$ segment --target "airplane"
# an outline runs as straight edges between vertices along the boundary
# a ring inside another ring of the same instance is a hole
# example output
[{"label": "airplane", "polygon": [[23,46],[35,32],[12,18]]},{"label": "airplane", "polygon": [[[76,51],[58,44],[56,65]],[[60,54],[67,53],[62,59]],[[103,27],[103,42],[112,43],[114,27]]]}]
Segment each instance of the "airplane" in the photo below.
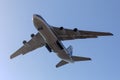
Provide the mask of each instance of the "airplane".
[{"label": "airplane", "polygon": [[82,39],[93,38],[97,38],[99,36],[112,36],[113,34],[109,32],[99,32],[93,31],[79,30],[76,28],[72,29],[68,29],[63,27],[57,27],[49,25],[43,18],[43,17],[37,14],[33,14],[33,23],[35,27],[38,31],[39,32],[35,34],[31,34],[31,37],[32,39],[28,41],[28,42],[24,40],[23,43],[24,45],[14,53],[10,56],[10,59],[12,59],[17,56],[21,54],[24,55],[29,52],[41,47],[45,46],[48,50],[50,52],[55,52],[56,54],[61,60],[56,66],[56,68],[57,68],[69,63],[73,63],[79,61],[87,61],[92,59],[88,57],[73,56],[72,54],[73,52],[73,47],[71,45],[67,48],[65,48],[65,47],[61,41],[77,39]]}]

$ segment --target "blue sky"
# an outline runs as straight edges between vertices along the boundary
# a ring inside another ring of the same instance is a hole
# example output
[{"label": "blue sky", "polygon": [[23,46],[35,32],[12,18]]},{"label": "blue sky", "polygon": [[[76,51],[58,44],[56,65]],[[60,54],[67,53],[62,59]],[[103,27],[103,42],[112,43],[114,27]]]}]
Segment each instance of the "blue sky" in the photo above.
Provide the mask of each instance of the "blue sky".
[{"label": "blue sky", "polygon": [[[32,1],[28,0],[0,0],[0,37],[1,35],[0,42],[1,46],[0,47],[0,80],[119,80],[120,78],[120,48],[120,4],[119,6],[120,2],[119,0],[76,0],[72,1],[68,0],[36,0]],[[79,29],[87,30],[112,32],[115,35],[111,37],[100,37],[96,39],[87,39],[81,40],[67,41],[63,42],[66,47],[70,45],[72,45],[74,49],[73,54],[76,55],[80,56],[91,57],[93,61],[84,62],[80,62],[66,65],[60,68],[55,68],[55,65],[61,60],[53,53],[49,53],[45,47],[38,49],[23,56],[20,56],[12,60],[9,59],[9,56],[23,45],[22,42],[24,40],[29,40],[31,39],[30,34],[33,33],[37,33],[37,31],[34,26],[32,20],[33,13],[34,14],[39,14],[43,16],[46,21],[50,24],[58,27],[62,26],[66,28],[70,28],[72,29],[76,27]]]}]

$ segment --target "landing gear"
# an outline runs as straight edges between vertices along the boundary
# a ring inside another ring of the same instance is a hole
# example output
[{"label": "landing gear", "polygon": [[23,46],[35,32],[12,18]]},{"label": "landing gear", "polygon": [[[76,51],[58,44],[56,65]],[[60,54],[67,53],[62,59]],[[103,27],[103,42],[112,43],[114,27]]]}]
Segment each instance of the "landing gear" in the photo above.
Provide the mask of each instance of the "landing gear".
[{"label": "landing gear", "polygon": [[45,47],[48,49],[49,52],[52,52],[52,50],[47,43]]},{"label": "landing gear", "polygon": [[32,39],[35,35],[33,34],[31,34]]}]

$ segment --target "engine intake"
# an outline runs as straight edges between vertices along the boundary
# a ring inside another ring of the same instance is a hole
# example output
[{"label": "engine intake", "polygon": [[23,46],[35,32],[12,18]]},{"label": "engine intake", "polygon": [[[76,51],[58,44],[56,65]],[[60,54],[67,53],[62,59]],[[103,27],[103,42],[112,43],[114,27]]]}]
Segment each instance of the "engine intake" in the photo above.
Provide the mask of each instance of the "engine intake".
[{"label": "engine intake", "polygon": [[79,30],[76,28],[74,28],[73,31],[77,32]]},{"label": "engine intake", "polygon": [[60,26],[60,30],[63,30],[65,28],[61,27]]},{"label": "engine intake", "polygon": [[27,42],[25,39],[23,42],[24,46]]},{"label": "engine intake", "polygon": [[33,34],[31,34],[32,39],[35,35]]}]

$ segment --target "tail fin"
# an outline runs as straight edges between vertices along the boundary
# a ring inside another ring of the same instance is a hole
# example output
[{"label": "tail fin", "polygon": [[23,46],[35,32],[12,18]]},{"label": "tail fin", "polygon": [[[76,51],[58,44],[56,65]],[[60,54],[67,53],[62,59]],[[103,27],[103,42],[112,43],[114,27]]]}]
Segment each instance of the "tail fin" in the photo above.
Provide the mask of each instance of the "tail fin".
[{"label": "tail fin", "polygon": [[70,45],[67,49],[69,55],[72,56],[73,51],[73,47]]},{"label": "tail fin", "polygon": [[62,60],[56,65],[56,69],[57,68],[66,64],[67,64],[69,63],[63,60]]},{"label": "tail fin", "polygon": [[91,60],[91,58],[85,57],[73,56],[70,57],[74,60],[72,61],[84,61]]}]

